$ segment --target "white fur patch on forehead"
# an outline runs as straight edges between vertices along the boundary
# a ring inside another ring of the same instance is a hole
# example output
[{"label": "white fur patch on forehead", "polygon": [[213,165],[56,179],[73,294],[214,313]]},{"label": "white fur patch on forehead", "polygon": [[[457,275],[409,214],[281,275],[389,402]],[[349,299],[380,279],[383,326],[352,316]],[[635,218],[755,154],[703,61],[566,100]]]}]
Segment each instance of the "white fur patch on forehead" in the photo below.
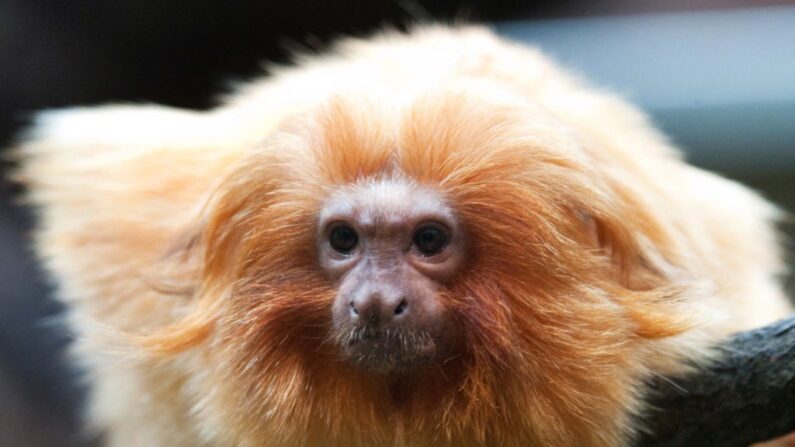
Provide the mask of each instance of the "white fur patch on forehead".
[{"label": "white fur patch on forehead", "polygon": [[453,221],[453,212],[439,192],[433,188],[419,185],[409,179],[398,177],[370,179],[342,187],[331,195],[320,215],[321,225],[336,220],[347,220],[363,228],[379,226],[401,225],[412,222],[426,220]]}]

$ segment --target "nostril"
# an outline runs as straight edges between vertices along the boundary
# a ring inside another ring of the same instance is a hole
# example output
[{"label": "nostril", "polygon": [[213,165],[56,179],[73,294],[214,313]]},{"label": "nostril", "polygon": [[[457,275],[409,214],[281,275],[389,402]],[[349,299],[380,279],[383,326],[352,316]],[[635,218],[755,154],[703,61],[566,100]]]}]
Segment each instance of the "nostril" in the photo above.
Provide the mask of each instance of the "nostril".
[{"label": "nostril", "polygon": [[395,309],[394,311],[394,315],[400,315],[406,311],[408,305],[405,299],[403,299]]},{"label": "nostril", "polygon": [[349,306],[350,304],[351,311],[354,315],[358,315],[359,314],[358,310],[355,306],[354,302],[352,301],[350,301]]}]

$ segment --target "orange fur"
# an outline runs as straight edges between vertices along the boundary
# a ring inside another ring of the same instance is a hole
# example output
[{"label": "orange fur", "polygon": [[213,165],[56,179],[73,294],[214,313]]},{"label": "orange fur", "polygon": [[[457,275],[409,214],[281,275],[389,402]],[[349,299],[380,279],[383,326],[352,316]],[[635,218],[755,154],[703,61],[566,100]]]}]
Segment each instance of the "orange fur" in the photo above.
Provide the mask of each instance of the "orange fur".
[{"label": "orange fur", "polygon": [[[36,242],[40,254],[61,285],[60,295],[71,303],[70,325],[81,336],[79,356],[95,383],[91,416],[111,445],[426,446],[615,446],[624,444],[638,428],[643,408],[644,383],[651,375],[685,373],[689,362],[708,361],[710,345],[726,334],[783,316],[789,309],[774,279],[781,266],[770,224],[773,209],[743,188],[685,165],[636,111],[610,96],[595,92],[569,77],[536,52],[505,43],[482,30],[439,27],[340,44],[339,54],[316,59],[245,89],[218,110],[204,114],[131,108],[67,112],[45,120],[21,153],[25,158],[21,174],[42,214]],[[464,224],[468,245],[467,265],[442,293],[443,303],[462,330],[456,355],[408,377],[384,377],[357,370],[343,360],[329,336],[333,287],[317,265],[314,242],[319,209],[325,198],[344,185],[381,179],[409,181],[438,190]],[[156,126],[147,137],[125,135],[124,125]],[[81,130],[109,119],[119,134]]]}]

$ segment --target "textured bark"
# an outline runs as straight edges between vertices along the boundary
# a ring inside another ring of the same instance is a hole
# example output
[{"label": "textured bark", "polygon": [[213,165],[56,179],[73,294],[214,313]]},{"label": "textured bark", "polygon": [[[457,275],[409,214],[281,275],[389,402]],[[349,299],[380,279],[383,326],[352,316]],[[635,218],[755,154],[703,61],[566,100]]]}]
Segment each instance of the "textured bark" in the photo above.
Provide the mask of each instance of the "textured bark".
[{"label": "textured bark", "polygon": [[652,409],[646,417],[648,432],[639,437],[635,445],[640,447],[743,446],[784,435],[795,430],[795,318],[789,318],[760,329],[734,335],[720,347],[726,352],[719,361],[699,373],[680,379],[654,381],[651,399]]}]

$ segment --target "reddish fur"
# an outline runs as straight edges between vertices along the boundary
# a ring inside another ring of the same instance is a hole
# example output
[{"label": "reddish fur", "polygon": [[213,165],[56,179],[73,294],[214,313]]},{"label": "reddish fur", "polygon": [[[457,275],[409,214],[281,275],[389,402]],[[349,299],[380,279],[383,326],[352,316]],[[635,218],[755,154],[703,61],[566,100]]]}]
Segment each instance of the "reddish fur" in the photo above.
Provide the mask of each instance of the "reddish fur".
[{"label": "reddish fur", "polygon": [[[626,385],[637,381],[642,372],[632,348],[637,339],[667,337],[687,329],[686,316],[667,312],[664,300],[674,294],[664,279],[638,266],[642,254],[615,210],[626,206],[638,212],[637,204],[614,203],[609,184],[586,163],[522,137],[520,111],[500,105],[477,110],[462,97],[455,95],[417,104],[391,142],[379,137],[383,124],[351,115],[340,101],[322,111],[321,137],[295,149],[261,148],[235,168],[212,203],[204,231],[203,305],[181,325],[159,334],[152,345],[168,352],[200,344],[216,330],[213,343],[221,347],[217,361],[227,365],[214,381],[236,410],[228,422],[253,437],[282,436],[286,443],[305,442],[368,445],[401,438],[411,445],[516,445],[529,442],[541,445],[612,445],[623,437],[628,409],[636,407],[637,394]],[[410,378],[371,377],[344,364],[328,339],[333,291],[316,265],[313,238],[320,203],[331,187],[375,177],[404,175],[442,191],[466,225],[472,250],[469,264],[445,294],[444,301],[466,333],[459,356]],[[582,223],[572,208],[596,217],[614,257],[587,242]],[[643,275],[643,289],[627,288],[626,278]],[[586,192],[600,191],[603,198],[583,203]]]}]

